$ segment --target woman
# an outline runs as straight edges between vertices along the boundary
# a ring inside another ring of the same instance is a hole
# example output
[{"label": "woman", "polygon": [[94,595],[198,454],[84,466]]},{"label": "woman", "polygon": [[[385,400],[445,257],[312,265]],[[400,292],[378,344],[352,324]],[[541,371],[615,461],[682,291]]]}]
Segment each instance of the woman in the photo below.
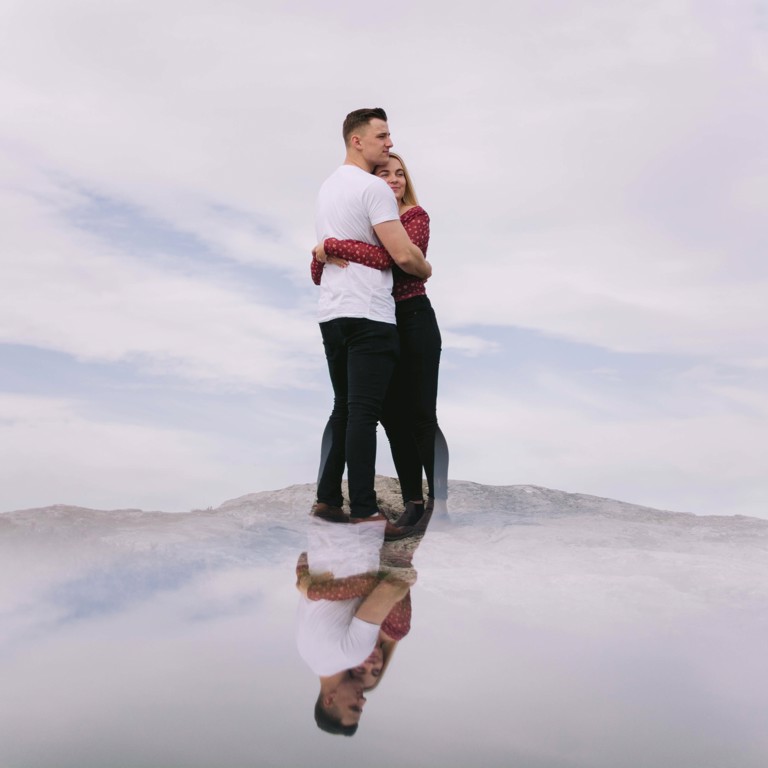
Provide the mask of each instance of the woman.
[{"label": "woman", "polygon": [[[356,241],[328,238],[315,249],[312,264],[312,279],[319,285],[322,277],[323,261],[329,259],[341,267],[351,260],[376,269],[393,269],[393,294],[396,304],[396,316],[400,342],[400,358],[385,402],[381,420],[388,437],[405,504],[405,510],[395,523],[399,526],[412,525],[421,518],[425,509],[422,484],[422,468],[427,479],[428,493],[426,510],[433,511],[436,497],[443,505],[447,495],[448,450],[446,442],[437,424],[436,405],[441,338],[434,312],[427,296],[424,281],[402,271],[383,248]],[[426,255],[429,239],[429,215],[418,203],[411,178],[401,157],[390,152],[388,163],[374,168],[374,173],[387,182],[397,199],[401,221],[411,239]]]},{"label": "woman", "polygon": [[409,590],[405,597],[395,605],[381,626],[375,648],[365,661],[357,667],[350,669],[351,675],[363,685],[364,691],[369,692],[376,688],[387,669],[399,641],[409,633],[411,625],[411,602]]}]

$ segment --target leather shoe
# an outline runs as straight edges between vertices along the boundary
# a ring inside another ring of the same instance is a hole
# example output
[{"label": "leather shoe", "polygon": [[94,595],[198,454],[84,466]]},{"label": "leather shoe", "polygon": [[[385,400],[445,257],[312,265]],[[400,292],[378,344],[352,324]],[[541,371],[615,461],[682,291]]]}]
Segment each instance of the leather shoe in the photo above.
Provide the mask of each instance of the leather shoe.
[{"label": "leather shoe", "polygon": [[349,518],[340,507],[338,507],[319,502],[314,504],[310,514],[315,517],[318,517],[329,522],[344,523],[349,523]]}]

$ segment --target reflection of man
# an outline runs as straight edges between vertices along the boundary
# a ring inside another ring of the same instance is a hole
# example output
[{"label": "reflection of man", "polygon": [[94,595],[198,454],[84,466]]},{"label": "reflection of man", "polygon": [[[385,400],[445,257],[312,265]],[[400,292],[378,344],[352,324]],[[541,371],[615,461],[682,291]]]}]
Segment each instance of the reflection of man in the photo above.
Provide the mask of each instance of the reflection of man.
[{"label": "reflection of man", "polygon": [[320,681],[320,691],[315,710],[317,725],[330,733],[354,734],[365,703],[362,683],[348,671],[363,664],[373,652],[379,636],[379,628],[395,604],[405,596],[410,586],[406,582],[384,578],[379,575],[379,555],[384,533],[384,522],[348,523],[332,523],[315,517],[310,520],[309,551],[301,556],[297,565],[297,585],[301,594],[298,612],[297,646],[301,656]]},{"label": "reflection of man", "polygon": [[336,680],[332,681],[321,677],[321,692],[315,706],[315,720],[319,728],[329,733],[351,736],[356,732],[366,699],[363,692],[363,682],[357,679],[347,670],[338,675]]},{"label": "reflection of man", "polygon": [[[384,398],[399,351],[392,287],[392,272],[350,263],[347,269],[327,263],[320,288],[319,321],[334,394],[334,407],[328,423],[332,438],[330,450],[321,467],[317,495],[318,507],[333,509],[342,507],[341,479],[347,463],[351,516],[362,519],[376,515],[378,510],[374,485],[376,446],[376,429]],[[359,109],[347,115],[343,127],[346,155],[345,161],[323,184],[317,198],[316,229],[319,243],[330,237],[355,240],[384,246],[397,264],[407,272],[422,278],[431,276],[431,268],[419,248],[412,243],[400,221],[396,199],[385,182],[371,173],[376,165],[387,161],[392,143],[384,109]]]}]

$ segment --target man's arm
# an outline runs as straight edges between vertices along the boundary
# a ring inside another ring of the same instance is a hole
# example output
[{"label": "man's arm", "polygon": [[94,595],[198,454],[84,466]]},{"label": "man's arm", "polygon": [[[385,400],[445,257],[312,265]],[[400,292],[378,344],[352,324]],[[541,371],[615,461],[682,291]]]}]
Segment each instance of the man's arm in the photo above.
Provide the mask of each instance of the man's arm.
[{"label": "man's arm", "polygon": [[431,278],[432,270],[431,265],[424,257],[422,252],[410,239],[400,220],[393,220],[374,225],[374,231],[384,247],[398,266],[407,273],[423,279]]},{"label": "man's arm", "polygon": [[373,590],[358,608],[354,616],[368,623],[379,625],[386,619],[393,607],[405,597],[409,590],[411,585],[405,581],[390,579],[383,579]]}]

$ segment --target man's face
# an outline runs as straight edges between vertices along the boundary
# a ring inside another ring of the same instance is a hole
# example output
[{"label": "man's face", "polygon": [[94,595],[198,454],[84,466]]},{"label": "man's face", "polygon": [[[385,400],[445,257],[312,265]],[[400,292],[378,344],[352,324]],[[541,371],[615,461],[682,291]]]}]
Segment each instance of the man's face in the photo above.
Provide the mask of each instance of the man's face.
[{"label": "man's face", "polygon": [[387,122],[375,117],[355,135],[363,158],[370,166],[372,171],[374,166],[385,164],[389,158],[389,151],[393,146],[390,135]]},{"label": "man's face", "polygon": [[363,694],[363,686],[361,682],[351,677],[347,677],[345,680],[339,683],[333,698],[333,706],[341,720],[342,725],[352,725],[359,722],[366,699]]}]

